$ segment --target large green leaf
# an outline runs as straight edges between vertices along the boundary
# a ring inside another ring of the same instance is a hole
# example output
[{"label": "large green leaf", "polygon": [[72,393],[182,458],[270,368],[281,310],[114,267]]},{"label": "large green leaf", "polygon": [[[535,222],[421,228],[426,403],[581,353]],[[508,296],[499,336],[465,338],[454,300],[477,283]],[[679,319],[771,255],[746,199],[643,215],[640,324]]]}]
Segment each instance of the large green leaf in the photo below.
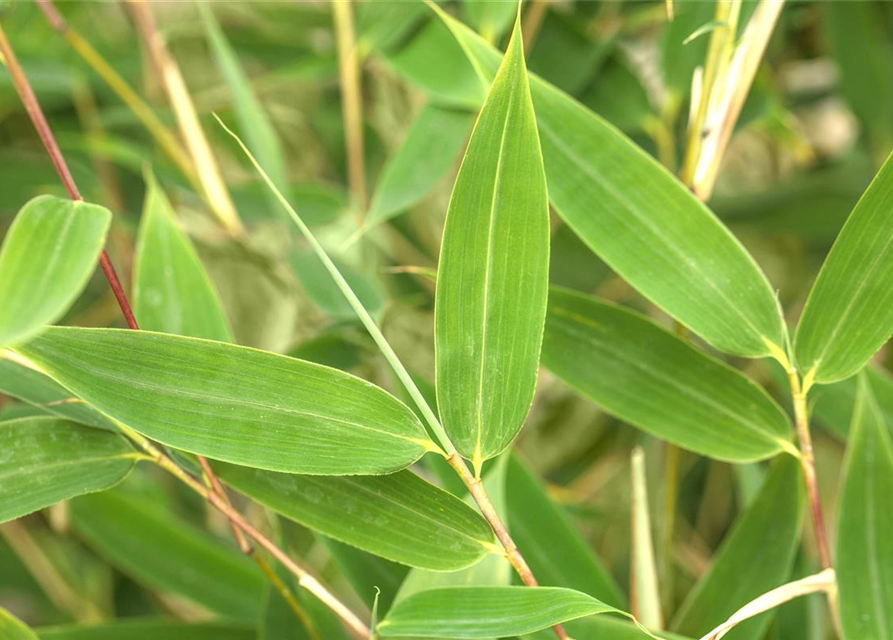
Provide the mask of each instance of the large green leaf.
[{"label": "large green leaf", "polygon": [[147,187],[139,233],[134,268],[134,310],[142,329],[229,342],[232,338],[220,301],[189,239],[179,227],[170,203],[153,175],[147,171],[146,176]]},{"label": "large green leaf", "polygon": [[523,55],[519,22],[476,125],[454,188],[446,220],[438,272],[435,311],[436,378],[438,402],[444,427],[460,453],[472,460],[476,467],[505,449],[519,431],[530,408],[535,387],[547,295],[549,251],[548,202],[540,148]]},{"label": "large green leaf", "polygon": [[70,503],[72,525],[77,533],[111,564],[135,580],[153,589],[179,594],[211,610],[239,620],[254,621],[260,609],[265,579],[252,561],[241,555],[235,545],[225,545],[164,510],[115,490],[82,497]]},{"label": "large green leaf", "polygon": [[[774,464],[753,504],[739,518],[719,549],[708,572],[698,583],[681,606],[670,628],[679,633],[699,637],[728,619],[733,613],[758,596],[785,583],[789,579],[798,546],[802,520],[804,498],[799,463],[792,457],[784,456]],[[730,640],[758,640],[763,639],[772,617],[763,615],[741,624],[725,636]]]},{"label": "large green leaf", "polygon": [[333,538],[396,562],[441,571],[452,571],[475,563],[495,547],[492,532],[486,521],[457,498],[408,471],[381,476],[326,477],[275,473],[231,465],[215,464],[215,470],[227,484],[286,517]]},{"label": "large green leaf", "polygon": [[18,350],[42,367],[51,377],[110,417],[164,444],[220,460],[277,471],[319,474],[369,474],[386,473],[405,468],[433,446],[417,418],[407,407],[381,389],[365,381],[333,369],[271,353],[215,342],[141,331],[98,329],[53,328]]},{"label": "large green leaf", "polygon": [[25,625],[5,609],[0,608],[0,636],[5,640],[37,640],[37,636]]},{"label": "large green leaf", "polygon": [[624,606],[625,599],[613,578],[595,555],[590,546],[582,537],[564,511],[551,500],[542,484],[516,456],[508,463],[507,480],[507,492],[508,518],[512,535],[540,583],[544,585],[571,588],[591,595],[608,604],[619,607]]},{"label": "large green leaf", "polygon": [[36,417],[0,422],[0,522],[11,520],[56,503],[83,494],[106,489],[122,480],[130,471],[140,455],[121,437],[110,432],[80,425],[53,417]]},{"label": "large green leaf", "polygon": [[424,107],[409,130],[402,144],[385,166],[372,199],[365,225],[372,225],[386,220],[417,203],[454,165],[460,150],[465,142],[472,122],[472,113],[430,104]]},{"label": "large green leaf", "polygon": [[742,462],[763,459],[785,450],[793,452],[788,417],[764,390],[739,372],[711,357],[637,313],[566,290],[554,288],[550,291],[549,310],[543,349],[543,364],[564,381],[617,417],[660,438],[690,450],[719,460]]},{"label": "large green leaf", "polygon": [[19,211],[0,248],[0,347],[22,341],[40,331],[43,326],[59,319],[81,292],[95,268],[111,219],[111,213],[103,207],[49,196],[40,196],[31,200]]},{"label": "large green leaf", "polygon": [[577,618],[604,613],[621,613],[616,609],[582,593],[568,589],[549,587],[448,587],[421,592],[395,605],[378,627],[381,637],[499,638],[530,633]]},{"label": "large green leaf", "polygon": [[108,623],[76,625],[64,625],[37,629],[36,633],[40,640],[198,640],[255,640],[256,633],[253,627],[241,623],[201,622],[190,623],[157,618],[145,618],[119,621]]},{"label": "large green leaf", "polygon": [[798,365],[805,375],[818,383],[829,383],[849,377],[862,368],[893,332],[893,290],[889,285],[893,275],[893,228],[889,214],[893,201],[893,160],[889,157],[851,213],[833,246],[808,297],[796,334],[795,351]]},{"label": "large green leaf", "polygon": [[893,640],[893,539],[890,534],[893,529],[893,511],[890,507],[890,499],[893,494],[893,446],[890,435],[867,378],[863,374],[860,379],[846,459],[838,522],[836,562],[841,624],[846,640]]},{"label": "large green leaf", "polygon": [[[750,255],[707,207],[661,165],[605,121],[547,82],[532,76],[531,88],[540,134],[551,203],[582,240],[628,282],[661,308],[720,350],[751,357],[782,354],[784,341],[783,325],[771,287]],[[442,13],[444,19],[484,78],[491,78],[500,62],[500,54],[470,29]]]}]

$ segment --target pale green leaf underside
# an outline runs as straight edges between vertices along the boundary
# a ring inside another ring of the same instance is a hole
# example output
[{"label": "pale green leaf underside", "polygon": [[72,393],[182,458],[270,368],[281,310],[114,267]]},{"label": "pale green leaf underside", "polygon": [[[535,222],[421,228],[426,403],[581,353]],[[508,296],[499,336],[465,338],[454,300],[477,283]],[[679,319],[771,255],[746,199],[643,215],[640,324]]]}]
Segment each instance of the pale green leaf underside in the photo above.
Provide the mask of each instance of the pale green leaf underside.
[{"label": "pale green leaf underside", "polygon": [[579,294],[553,287],[550,292],[549,307],[542,357],[543,364],[565,382],[615,416],[655,436],[711,458],[732,462],[744,462],[764,459],[783,451],[794,451],[790,439],[790,423],[785,413],[764,390],[742,374],[696,348],[635,312]]},{"label": "pale green leaf underside", "polygon": [[851,213],[833,246],[810,293],[796,332],[795,351],[798,365],[805,374],[811,374],[817,383],[829,383],[849,377],[861,369],[889,338],[893,329],[893,255],[893,223],[889,214],[893,208],[893,160],[888,159]]},{"label": "pale green leaf underside", "polygon": [[19,211],[0,248],[0,347],[23,341],[62,316],[87,283],[102,249],[111,219],[111,213],[103,207],[49,196],[38,196],[30,201]]},{"label": "pale green leaf underside", "polygon": [[72,526],[79,536],[112,565],[136,581],[153,589],[178,594],[231,619],[255,620],[260,608],[265,579],[254,563],[240,553],[234,545],[221,543],[207,534],[159,507],[148,504],[145,499],[127,495],[118,489],[82,497],[70,503]]},{"label": "pale green leaf underside", "polygon": [[31,630],[5,609],[0,608],[0,638],[7,640],[38,640],[37,637]]},{"label": "pale green leaf underside", "polygon": [[142,329],[228,342],[233,341],[220,300],[189,239],[178,225],[172,206],[153,175],[146,173],[147,188],[141,220],[134,267],[134,311]]},{"label": "pale green leaf underside", "polygon": [[839,593],[841,626],[847,640],[893,640],[893,539],[890,534],[893,529],[893,511],[890,507],[890,500],[893,495],[893,448],[888,429],[866,377],[861,375],[849,439],[838,520],[836,565]]},{"label": "pale green leaf underside", "polygon": [[535,386],[547,294],[549,247],[548,201],[533,107],[530,100],[520,30],[517,26],[504,60],[476,124],[454,188],[446,220],[438,272],[435,311],[436,381],[438,403],[443,424],[457,450],[476,464],[494,456],[507,447],[522,426],[531,405]]},{"label": "pale green leaf underside", "polygon": [[217,342],[139,331],[103,329],[53,328],[18,350],[45,370],[49,376],[105,414],[155,440],[186,451],[238,464],[284,472],[333,475],[389,473],[406,467],[432,447],[418,419],[406,406],[377,386],[337,370],[275,354]]},{"label": "pale green leaf underside", "polygon": [[[737,355],[756,357],[779,353],[784,342],[783,325],[771,287],[751,256],[705,205],[663,167],[611,125],[547,82],[532,76],[531,87],[541,139],[550,200],[558,212],[584,242],[637,290],[716,348]],[[500,60],[499,53],[467,27],[446,15],[442,16],[483,78],[491,78]]]},{"label": "pale green leaf underside", "polygon": [[214,468],[225,483],[288,518],[335,539],[396,562],[439,571],[453,571],[477,562],[495,546],[491,529],[483,518],[457,498],[407,471],[381,476],[324,477],[276,473],[217,463]]},{"label": "pale green leaf underside", "polygon": [[526,634],[577,618],[604,613],[623,613],[581,592],[568,589],[548,587],[520,587],[448,587],[421,592],[395,605],[378,628],[380,635],[386,637],[496,638]]},{"label": "pale green leaf underside", "polygon": [[256,640],[256,632],[253,625],[234,622],[183,622],[159,618],[138,618],[98,624],[67,625],[39,628],[36,632],[41,640],[124,640],[231,640]]},{"label": "pale green leaf underside", "polygon": [[0,422],[0,522],[12,520],[56,503],[76,496],[109,488],[120,481],[130,472],[139,456],[123,438],[116,434],[52,417],[36,417]]},{"label": "pale green leaf underside", "polygon": [[[700,637],[723,622],[744,605],[760,595],[788,581],[798,547],[803,513],[804,499],[799,463],[791,457],[784,456],[775,462],[754,502],[737,520],[715,555],[709,571],[700,579],[681,606],[670,628],[682,634]],[[730,640],[761,640],[772,620],[771,616],[760,616],[739,626],[727,636]]]}]

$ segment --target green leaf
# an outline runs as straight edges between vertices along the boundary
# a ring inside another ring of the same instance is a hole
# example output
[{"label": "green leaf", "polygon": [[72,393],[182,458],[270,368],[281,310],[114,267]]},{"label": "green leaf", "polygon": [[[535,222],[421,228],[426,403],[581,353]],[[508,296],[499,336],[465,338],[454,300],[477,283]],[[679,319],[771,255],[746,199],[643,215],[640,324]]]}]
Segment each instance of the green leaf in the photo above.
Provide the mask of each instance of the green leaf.
[{"label": "green leaf", "polygon": [[189,239],[179,227],[170,203],[154,176],[146,171],[146,193],[138,238],[134,268],[134,311],[142,329],[228,342],[233,340],[219,299]]},{"label": "green leaf", "polygon": [[507,501],[510,530],[515,541],[540,583],[544,585],[570,588],[589,594],[610,605],[620,607],[625,606],[625,599],[615,581],[571,522],[566,512],[553,502],[546,492],[545,487],[517,457],[513,456],[508,465],[507,478]]},{"label": "green leaf", "polygon": [[31,630],[5,609],[0,606],[0,636],[5,640],[37,640],[37,638]]},{"label": "green leaf", "polygon": [[571,620],[591,615],[621,612],[585,594],[568,589],[549,587],[448,587],[421,592],[395,605],[378,627],[381,637],[396,637],[499,638],[530,633]]},{"label": "green leaf", "polygon": [[[309,298],[333,319],[351,319],[355,317],[355,312],[328,272],[324,264],[312,251],[302,247],[295,247],[288,252],[289,264],[298,277]],[[333,260],[342,274],[370,314],[374,314],[381,309],[385,302],[385,295],[379,284],[367,274],[338,259]]]},{"label": "green leaf", "polygon": [[235,619],[255,621],[260,610],[265,580],[253,562],[241,555],[235,546],[223,544],[166,511],[115,490],[83,497],[70,502],[72,525],[77,533],[111,564],[135,580],[153,589],[179,594],[211,610]]},{"label": "green leaf", "polygon": [[83,426],[53,417],[19,419],[0,423],[0,522],[12,520],[61,501],[83,494],[106,489],[120,482],[130,471],[140,456],[123,438],[110,432]]},{"label": "green leaf", "polygon": [[117,431],[117,427],[104,416],[78,398],[73,397],[69,391],[45,375],[16,362],[0,358],[0,392],[23,401],[46,412],[68,420],[89,426],[108,430]]},{"label": "green leaf", "polygon": [[893,538],[889,535],[893,527],[893,512],[890,508],[890,497],[893,493],[893,447],[888,429],[867,379],[863,374],[860,379],[843,476],[838,522],[836,562],[841,624],[846,640],[893,640]]},{"label": "green leaf", "polygon": [[441,571],[453,571],[476,562],[494,548],[493,534],[486,521],[458,499],[408,471],[380,476],[325,477],[274,473],[230,465],[215,464],[214,468],[225,483],[284,516],[333,538],[396,562]]},{"label": "green leaf", "polygon": [[796,452],[790,441],[789,418],[764,390],[739,372],[711,357],[635,312],[565,290],[554,288],[550,291],[549,310],[543,349],[543,364],[565,382],[615,416],[655,436],[711,458],[733,462],[744,462],[764,459],[783,451]]},{"label": "green leaf", "polygon": [[893,202],[893,158],[888,158],[851,213],[824,263],[808,298],[796,333],[795,350],[798,365],[806,377],[817,383],[829,383],[849,377],[862,368],[893,332],[893,300],[889,284],[893,275],[893,225],[888,218]]},{"label": "green leaf", "polygon": [[19,211],[0,248],[0,340],[0,347],[23,341],[62,316],[86,285],[96,266],[111,220],[111,212],[100,206],[48,196],[38,196],[30,201]]},{"label": "green leaf", "polygon": [[[551,204],[580,238],[634,288],[716,348],[737,355],[757,357],[783,353],[784,328],[771,287],[750,255],[710,210],[662,166],[604,120],[546,82],[533,75],[530,86],[536,111]],[[498,53],[470,29],[445,14],[441,15],[483,78],[491,78],[501,59]]]},{"label": "green leaf", "polygon": [[384,167],[372,199],[366,222],[367,227],[387,220],[417,203],[455,164],[458,155],[467,138],[468,131],[472,122],[472,114],[466,111],[443,107],[429,103],[420,112],[401,145]]},{"label": "green leaf", "polygon": [[519,22],[474,130],[454,188],[446,220],[438,272],[435,311],[435,334],[437,395],[443,424],[457,450],[479,469],[481,463],[504,450],[519,431],[530,408],[535,387],[547,295],[549,251],[549,219],[545,177],[525,67]]},{"label": "green leaf", "polygon": [[489,42],[496,42],[507,31],[518,11],[519,3],[514,0],[462,0],[462,10],[465,20],[472,26]]},{"label": "green leaf", "polygon": [[[812,411],[817,421],[843,440],[847,440],[849,434],[859,386],[859,377],[855,376],[832,384],[820,387],[813,393],[814,402]],[[888,372],[874,365],[869,365],[863,371],[869,383],[878,407],[888,428],[893,428],[893,379]]]},{"label": "green leaf", "polygon": [[319,474],[385,474],[406,467],[432,447],[420,422],[407,407],[381,389],[365,381],[333,369],[266,352],[215,342],[142,331],[99,329],[53,328],[18,350],[45,370],[52,378],[113,419],[161,443],[215,459],[277,471]]},{"label": "green leaf", "polygon": [[146,618],[144,619],[133,619],[97,624],[67,625],[39,628],[36,633],[41,640],[211,640],[255,640],[256,634],[253,627],[238,623],[206,622],[189,623],[162,619]]},{"label": "green leaf", "polygon": [[382,612],[389,610],[400,585],[410,570],[407,566],[392,562],[329,538],[322,537],[326,546],[340,569],[352,586],[355,593],[362,599],[368,598],[376,589],[380,589],[379,606]]},{"label": "green leaf", "polygon": [[[737,610],[758,596],[785,583],[790,576],[799,542],[804,502],[804,495],[798,461],[785,455],[773,465],[761,490],[754,502],[739,518],[717,552],[708,572],[696,585],[680,608],[670,627],[674,632],[699,637],[725,621]],[[739,625],[725,637],[729,640],[758,640],[763,639],[772,617],[763,615]]]}]

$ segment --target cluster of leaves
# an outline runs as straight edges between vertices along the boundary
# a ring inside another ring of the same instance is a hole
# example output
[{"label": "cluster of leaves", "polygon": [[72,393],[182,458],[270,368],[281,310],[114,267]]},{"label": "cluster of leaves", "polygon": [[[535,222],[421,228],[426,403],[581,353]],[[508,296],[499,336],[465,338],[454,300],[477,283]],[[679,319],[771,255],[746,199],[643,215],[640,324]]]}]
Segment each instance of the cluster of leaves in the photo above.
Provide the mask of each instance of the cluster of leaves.
[{"label": "cluster of leaves", "polygon": [[[58,139],[90,203],[64,198],[19,105],[15,72],[5,84],[0,206],[11,222],[0,250],[0,489],[0,587],[16,597],[0,603],[39,628],[34,632],[0,608],[1,638],[344,638],[356,610],[374,637],[481,638],[543,636],[565,622],[574,638],[645,638],[643,624],[666,638],[703,637],[757,597],[824,567],[821,510],[833,504],[834,580],[792,583],[789,594],[817,583],[829,598],[794,601],[745,621],[727,635],[742,640],[840,635],[849,640],[893,640],[893,547],[889,498],[893,493],[893,380],[883,367],[884,346],[893,331],[893,162],[883,160],[893,140],[893,75],[884,66],[890,9],[872,4],[797,3],[782,14],[767,62],[745,108],[716,193],[707,205],[673,174],[693,84],[723,29],[747,38],[714,18],[714,2],[530,4],[466,0],[460,3],[356,2],[333,22],[330,5],[164,5],[171,56],[148,25],[146,93],[166,92],[151,108],[134,92],[141,60],[126,13],[116,5],[65,5],[67,25],[44,4],[15,6],[2,19]],[[287,573],[241,556],[225,520],[205,503],[219,477],[253,528],[311,568]],[[139,331],[121,328],[111,291],[91,277],[105,246],[127,278]],[[836,146],[810,136],[809,117],[852,128],[843,95],[863,134]],[[742,26],[772,2],[730,3]],[[833,57],[840,69],[839,89],[813,60]],[[810,444],[806,397],[821,429]],[[773,158],[771,171],[749,166],[760,151]],[[360,62],[366,95],[356,94]],[[168,121],[182,129],[183,148]]]}]

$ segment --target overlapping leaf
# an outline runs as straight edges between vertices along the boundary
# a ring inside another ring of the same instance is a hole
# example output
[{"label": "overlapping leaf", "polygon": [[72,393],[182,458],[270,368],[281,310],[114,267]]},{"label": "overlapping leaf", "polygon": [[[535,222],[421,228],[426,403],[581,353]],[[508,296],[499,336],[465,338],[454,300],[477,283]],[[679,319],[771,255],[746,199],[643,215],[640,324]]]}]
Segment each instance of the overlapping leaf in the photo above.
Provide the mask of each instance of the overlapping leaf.
[{"label": "overlapping leaf", "polygon": [[447,216],[439,264],[435,310],[436,379],[438,402],[444,427],[460,453],[474,462],[475,466],[501,452],[521,429],[533,399],[546,304],[549,251],[548,201],[540,147],[526,73],[520,29],[517,25],[502,65],[494,81],[471,138],[453,192]]},{"label": "overlapping leaf", "polygon": [[0,248],[0,346],[7,346],[24,340],[40,331],[43,326],[59,319],[81,292],[95,268],[111,219],[110,211],[100,206],[48,196],[38,196],[30,201],[19,211]]},{"label": "overlapping leaf", "polygon": [[278,471],[329,475],[389,473],[408,466],[433,446],[415,415],[404,405],[375,385],[336,370],[279,355],[215,342],[141,331],[98,329],[53,328],[18,350],[43,368],[51,377],[108,416],[156,440],[179,449],[238,464]]}]

